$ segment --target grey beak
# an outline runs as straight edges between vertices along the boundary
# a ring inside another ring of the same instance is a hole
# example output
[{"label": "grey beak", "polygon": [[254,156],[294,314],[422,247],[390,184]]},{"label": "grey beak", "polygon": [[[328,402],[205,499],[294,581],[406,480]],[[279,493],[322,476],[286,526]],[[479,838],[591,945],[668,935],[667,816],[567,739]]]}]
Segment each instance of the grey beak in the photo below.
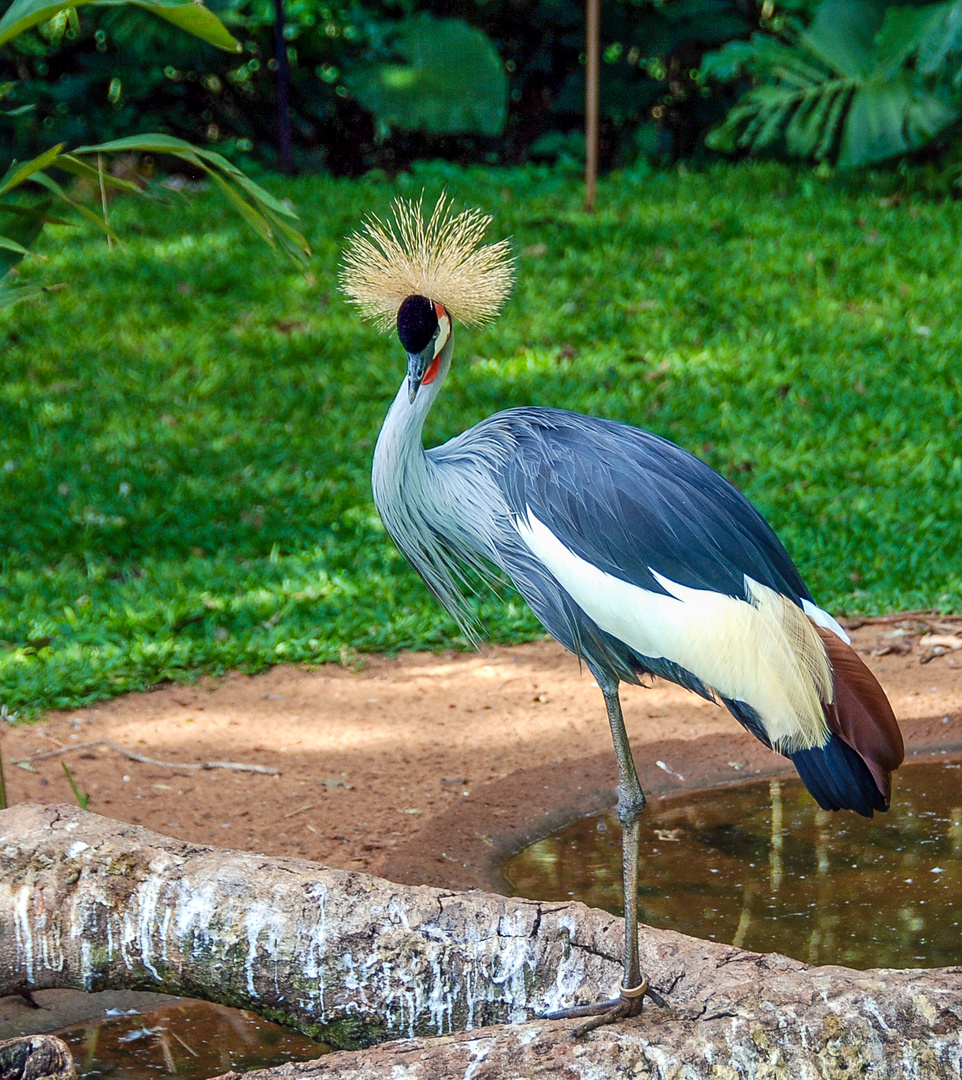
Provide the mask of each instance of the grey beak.
[{"label": "grey beak", "polygon": [[408,353],[408,387],[410,404],[414,402],[424,376],[434,357],[434,343],[432,342],[420,353]]}]

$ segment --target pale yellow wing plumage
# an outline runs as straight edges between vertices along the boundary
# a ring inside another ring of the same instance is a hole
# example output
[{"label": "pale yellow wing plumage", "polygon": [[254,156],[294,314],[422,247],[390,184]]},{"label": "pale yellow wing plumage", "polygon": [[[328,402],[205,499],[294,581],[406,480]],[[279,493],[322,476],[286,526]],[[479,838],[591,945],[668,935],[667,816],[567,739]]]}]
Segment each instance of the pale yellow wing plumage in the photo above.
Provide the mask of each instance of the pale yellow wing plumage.
[{"label": "pale yellow wing plumage", "polygon": [[366,220],[364,227],[349,238],[339,276],[339,286],[364,317],[374,320],[381,331],[391,329],[402,301],[410,295],[421,295],[443,305],[456,320],[468,326],[479,326],[496,316],[508,298],[513,283],[514,265],[507,240],[484,245],[481,240],[493,217],[477,209],[468,209],[454,215],[446,195],[440,196],[429,219],[425,222],[422,203],[397,198],[392,205],[392,217],[386,222],[374,216]]}]

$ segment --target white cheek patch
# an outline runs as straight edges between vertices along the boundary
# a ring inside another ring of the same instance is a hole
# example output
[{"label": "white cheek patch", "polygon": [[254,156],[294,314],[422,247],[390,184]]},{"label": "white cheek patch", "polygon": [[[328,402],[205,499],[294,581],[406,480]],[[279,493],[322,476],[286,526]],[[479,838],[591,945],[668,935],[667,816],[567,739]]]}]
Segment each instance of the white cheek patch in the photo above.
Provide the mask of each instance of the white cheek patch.
[{"label": "white cheek patch", "polygon": [[439,328],[435,343],[434,358],[438,356],[446,344],[450,337],[452,328],[450,318],[442,309],[438,314]]},{"label": "white cheek patch", "polygon": [[599,627],[643,656],[668,660],[686,669],[721,696],[746,702],[758,713],[773,744],[790,749],[823,745],[828,733],[821,703],[832,699],[832,682],[824,647],[802,610],[772,589],[745,578],[752,602],[705,590],[686,587],[652,571],[653,575],[668,594],[655,593],[606,573],[571,551],[528,508],[526,517],[515,521],[522,540],[584,611]]}]

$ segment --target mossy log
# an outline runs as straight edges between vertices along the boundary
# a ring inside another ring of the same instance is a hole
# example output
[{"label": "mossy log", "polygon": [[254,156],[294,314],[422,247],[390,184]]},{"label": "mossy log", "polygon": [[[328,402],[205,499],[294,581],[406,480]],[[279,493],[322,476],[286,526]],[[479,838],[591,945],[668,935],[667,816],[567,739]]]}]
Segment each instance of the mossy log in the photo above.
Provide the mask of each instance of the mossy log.
[{"label": "mossy log", "polygon": [[634,1076],[736,1079],[852,1076],[942,1080],[962,1076],[962,969],[857,972],[838,967],[813,968],[775,954],[759,954],[643,926],[641,961],[669,1008],[650,1007],[641,1017],[570,1041],[571,1024],[536,1020],[546,1010],[610,996],[619,983],[622,921],[576,903],[539,903],[480,893],[407,886],[297,860],[271,858],[187,844],[73,808],[23,805],[0,813],[0,993],[39,988],[148,989],[247,1007],[346,1048],[371,1047],[358,1053],[329,1055],[312,1064],[270,1071],[273,1076],[437,1078]]}]

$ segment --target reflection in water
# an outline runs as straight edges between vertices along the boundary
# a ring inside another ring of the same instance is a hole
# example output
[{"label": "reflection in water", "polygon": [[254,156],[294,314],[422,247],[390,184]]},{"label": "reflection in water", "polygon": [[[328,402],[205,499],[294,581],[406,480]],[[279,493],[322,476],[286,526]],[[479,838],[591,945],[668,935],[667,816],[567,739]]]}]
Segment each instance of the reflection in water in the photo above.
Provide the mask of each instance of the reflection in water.
[{"label": "reflection in water", "polygon": [[228,1072],[264,1068],[288,1062],[316,1059],[331,1048],[247,1012],[195,1000],[176,999],[147,1014],[110,1009],[106,1016],[55,1032],[71,1047],[80,1079],[111,1076],[125,1080],[156,1080],[157,1076],[176,1075],[184,1080],[198,1080]]},{"label": "reflection in water", "polygon": [[[962,964],[962,764],[950,761],[906,766],[898,772],[892,811],[868,820],[851,813],[821,812],[798,780],[772,780],[672,796],[649,805],[642,832],[639,902],[643,922],[760,951],[778,951],[811,963],[838,963],[856,967],[906,967]],[[504,872],[516,895],[549,900],[573,898],[621,914],[620,828],[614,812],[582,819],[510,859]]]}]

